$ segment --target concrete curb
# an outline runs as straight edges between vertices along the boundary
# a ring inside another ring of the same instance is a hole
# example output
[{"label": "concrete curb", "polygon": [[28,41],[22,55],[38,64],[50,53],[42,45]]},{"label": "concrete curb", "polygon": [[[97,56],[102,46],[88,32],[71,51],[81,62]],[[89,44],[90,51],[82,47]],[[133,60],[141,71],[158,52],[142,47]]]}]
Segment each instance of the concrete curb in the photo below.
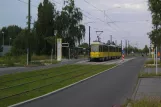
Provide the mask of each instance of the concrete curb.
[{"label": "concrete curb", "polygon": [[141,79],[139,77],[138,83],[132,96],[132,100],[135,100],[135,97],[137,92],[140,85]]},{"label": "concrete curb", "polygon": [[90,79],[95,77],[106,72],[111,70],[119,66],[120,65],[117,65],[109,69],[102,72],[98,73],[94,75],[84,79],[74,83],[64,87],[54,91],[41,96],[27,100],[19,103],[8,106],[9,107],[14,107],[18,106],[31,102],[35,100],[42,99],[40,98],[46,97],[50,95],[55,94],[59,92],[69,88],[83,82]]}]

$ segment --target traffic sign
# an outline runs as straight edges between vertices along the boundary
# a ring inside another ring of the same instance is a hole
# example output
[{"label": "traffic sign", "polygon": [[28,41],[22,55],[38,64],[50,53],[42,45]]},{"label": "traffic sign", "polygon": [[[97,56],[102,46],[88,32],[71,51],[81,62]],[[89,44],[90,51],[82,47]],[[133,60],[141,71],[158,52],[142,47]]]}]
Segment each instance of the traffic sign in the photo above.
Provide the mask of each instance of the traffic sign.
[{"label": "traffic sign", "polygon": [[122,54],[125,54],[125,50],[122,50]]},{"label": "traffic sign", "polygon": [[160,52],[158,52],[158,57],[160,57]]}]

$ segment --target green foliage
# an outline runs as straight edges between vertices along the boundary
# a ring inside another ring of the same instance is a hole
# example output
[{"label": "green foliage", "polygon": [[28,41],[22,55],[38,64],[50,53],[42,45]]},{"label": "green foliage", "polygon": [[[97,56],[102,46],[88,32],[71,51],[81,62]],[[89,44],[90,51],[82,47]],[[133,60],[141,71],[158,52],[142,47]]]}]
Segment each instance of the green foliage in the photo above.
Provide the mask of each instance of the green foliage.
[{"label": "green foliage", "polygon": [[[4,43],[5,45],[9,45],[9,42],[10,42],[10,44],[12,45],[13,40],[17,37],[17,35],[21,32],[22,28],[19,27],[15,25],[11,25],[12,26],[4,27],[0,30],[0,41],[1,41],[1,43],[2,43],[3,39],[2,37],[4,36]],[[2,34],[2,32],[5,34]],[[2,44],[1,45],[2,45]]]},{"label": "green foliage", "polygon": [[0,44],[0,52],[3,52],[3,48]]},{"label": "green foliage", "polygon": [[147,45],[146,44],[143,50],[143,52],[147,54],[149,51],[149,49]]},{"label": "green foliage", "polygon": [[5,57],[0,57],[0,66],[21,66],[26,64],[26,56],[3,56]]},{"label": "green foliage", "polygon": [[135,101],[131,101],[130,103],[130,107],[161,107],[161,101],[160,103],[161,99],[156,97],[157,98],[153,97],[146,97],[146,98],[139,100]]},{"label": "green foliage", "polygon": [[[154,60],[149,60],[144,63],[146,64],[154,64]],[[160,61],[158,61],[158,64],[160,64]]]},{"label": "green foliage", "polygon": [[154,45],[157,46],[161,46],[161,37],[160,32],[161,34],[161,29],[159,27],[161,24],[161,1],[159,0],[148,0],[149,10],[151,11],[152,17],[153,30],[149,33],[148,32],[149,37]]},{"label": "green foliage", "polygon": [[124,49],[126,53],[128,48],[128,53],[129,54],[133,52],[136,53],[141,53],[142,51],[136,47],[134,47],[130,45],[128,46],[130,47],[126,48],[124,48]]},{"label": "green foliage", "polygon": [[32,55],[31,59],[34,60],[45,60],[50,59],[50,57],[46,55],[36,56],[38,55]]},{"label": "green foliage", "polygon": [[90,47],[89,46],[88,43],[81,43],[83,44],[79,45],[79,47],[86,48]]},{"label": "green foliage", "polygon": [[[71,44],[70,45],[70,47],[75,47],[75,44],[79,43],[79,45],[80,45],[85,36],[85,26],[81,24],[82,19],[83,21],[83,16],[81,10],[75,6],[74,0],[68,0],[68,2],[62,9],[62,11],[57,11],[56,8],[55,4],[52,3],[48,0],[43,0],[43,2],[39,4],[38,9],[38,18],[34,23],[34,25],[30,33],[29,33],[27,29],[23,29],[17,26],[13,25],[14,26],[3,27],[0,31],[0,46],[2,45],[3,37],[4,34],[5,45],[9,45],[9,43],[12,45],[11,54],[12,55],[16,56],[23,55],[27,53],[27,48],[29,48],[30,54],[35,53],[33,54],[40,55],[47,55],[51,54],[51,48],[55,49],[55,39],[58,38],[62,38],[63,42]],[[66,51],[67,50],[63,51],[65,53]],[[3,35],[2,33],[3,31],[4,33]]]},{"label": "green foliage", "polygon": [[59,36],[63,38],[63,42],[68,42],[70,45],[70,47],[74,47],[76,43],[79,43],[79,45],[81,41],[85,36],[85,26],[80,24],[80,23],[83,19],[83,16],[80,10],[80,9],[75,6],[74,0],[69,0],[67,4],[63,8],[61,12],[56,19],[58,34],[62,36]]},{"label": "green foliage", "polygon": [[56,41],[56,37],[54,36],[49,36],[51,37],[46,37],[45,40],[47,40],[48,43],[53,47],[54,47]]}]

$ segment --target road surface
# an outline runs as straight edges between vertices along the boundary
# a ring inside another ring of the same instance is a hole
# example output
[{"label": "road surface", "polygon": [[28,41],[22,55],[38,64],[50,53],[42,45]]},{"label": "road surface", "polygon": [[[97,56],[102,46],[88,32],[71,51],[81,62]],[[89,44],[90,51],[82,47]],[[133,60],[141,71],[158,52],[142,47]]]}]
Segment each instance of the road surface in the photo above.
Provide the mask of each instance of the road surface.
[{"label": "road surface", "polygon": [[125,102],[126,99],[131,97],[133,93],[134,88],[137,81],[137,77],[140,70],[145,60],[145,58],[140,57],[133,60],[127,62],[111,70],[106,72],[86,81],[69,88],[62,91],[46,97],[21,105],[19,106],[22,107],[113,107],[111,106],[117,104],[119,105]]},{"label": "road surface", "polygon": [[86,59],[75,59],[71,60],[66,60],[60,63],[46,66],[31,67],[14,67],[0,68],[0,76],[7,74],[10,74],[20,72],[27,72],[37,70],[43,69],[47,69],[55,67],[57,67],[68,64],[73,64],[80,61],[84,60]]}]

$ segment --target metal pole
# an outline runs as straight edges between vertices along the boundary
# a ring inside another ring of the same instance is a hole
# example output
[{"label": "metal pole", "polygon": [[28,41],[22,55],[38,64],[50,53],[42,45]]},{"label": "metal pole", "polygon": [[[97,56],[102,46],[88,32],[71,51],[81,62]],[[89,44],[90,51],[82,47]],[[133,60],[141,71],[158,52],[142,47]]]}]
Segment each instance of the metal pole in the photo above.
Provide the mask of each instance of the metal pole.
[{"label": "metal pole", "polygon": [[110,40],[112,44],[112,35],[110,35]]},{"label": "metal pole", "polygon": [[[31,0],[28,0],[28,35],[29,36],[31,35],[30,34],[31,25],[30,27],[31,21],[31,12],[30,14],[31,9],[30,11],[31,5]],[[29,38],[29,37],[28,38],[27,37],[27,41],[28,55],[28,60],[27,58],[28,62],[31,60],[30,53]]]},{"label": "metal pole", "polygon": [[127,53],[129,56],[129,41],[126,43],[128,44],[127,47]]},{"label": "metal pole", "polygon": [[70,47],[69,49],[69,61],[70,59]]},{"label": "metal pole", "polygon": [[158,74],[158,70],[157,63],[158,59],[157,61],[158,58],[157,57],[157,46],[156,48],[156,76]]},{"label": "metal pole", "polygon": [[4,31],[3,33],[3,47],[4,45]]},{"label": "metal pole", "polygon": [[151,47],[149,47],[149,56],[151,56],[151,53],[150,55],[151,51]]},{"label": "metal pole", "polygon": [[154,49],[154,66],[155,64],[155,47]]},{"label": "metal pole", "polygon": [[55,60],[57,60],[57,56],[56,53],[57,55],[56,51],[57,45],[56,34],[55,37]]},{"label": "metal pole", "polygon": [[28,61],[29,57],[28,59],[29,55],[28,48],[27,49],[27,67],[29,64],[29,59]]},{"label": "metal pole", "polygon": [[89,27],[89,59],[90,57],[91,46],[90,45],[91,45],[90,40],[91,39],[90,34],[90,25]]},{"label": "metal pole", "polygon": [[53,49],[52,47],[51,58],[51,65],[53,61]]},{"label": "metal pole", "polygon": [[10,45],[10,38],[9,40],[9,47]]},{"label": "metal pole", "polygon": [[122,39],[121,41],[121,56],[122,54],[123,49],[122,44]]}]

